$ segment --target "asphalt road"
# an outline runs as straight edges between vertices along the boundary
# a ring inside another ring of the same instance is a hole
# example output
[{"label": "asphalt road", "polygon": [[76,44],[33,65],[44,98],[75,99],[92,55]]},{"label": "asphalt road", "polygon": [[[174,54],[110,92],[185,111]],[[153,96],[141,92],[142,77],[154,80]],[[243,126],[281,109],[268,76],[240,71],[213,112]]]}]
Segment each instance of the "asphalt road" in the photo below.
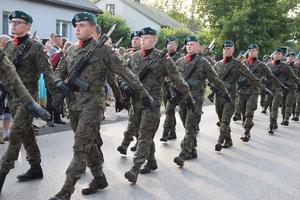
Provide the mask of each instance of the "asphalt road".
[{"label": "asphalt road", "polygon": [[[212,199],[233,200],[237,199],[246,200],[291,200],[300,199],[300,141],[299,130],[300,122],[291,121],[288,127],[280,126],[273,136],[267,134],[268,123],[268,115],[260,113],[260,108],[256,113],[251,140],[246,144],[239,139],[243,132],[240,121],[232,123],[233,148],[225,149],[218,153],[213,149],[218,137],[217,117],[213,106],[205,106],[204,113],[200,126],[201,130],[198,136],[198,158],[190,161],[186,161],[184,167],[180,168],[173,162],[173,158],[180,153],[180,143],[183,137],[184,130],[177,114],[177,129],[178,139],[164,143],[159,141],[162,131],[162,125],[165,115],[161,116],[161,123],[155,138],[158,169],[146,175],[140,175],[135,185],[130,184],[124,177],[124,173],[131,168],[133,153],[129,151],[125,157],[115,150],[120,145],[127,122],[123,121],[101,126],[101,131],[104,142],[103,149],[105,158],[104,169],[109,185],[106,189],[89,196],[82,196],[81,189],[89,183],[92,178],[89,168],[77,183],[75,192],[72,196],[73,200],[90,199],[141,199],[145,200],[160,199],[172,199],[176,200],[189,199]],[[60,190],[65,178],[64,173],[72,157],[73,131],[65,131],[52,134],[42,135],[37,137],[42,156],[42,165],[44,172],[44,179],[25,183],[17,181],[16,176],[26,171],[29,167],[24,149],[22,149],[14,168],[8,175],[0,197],[1,200],[38,200],[47,199],[55,194]],[[8,143],[0,146],[0,152],[3,153],[7,147]]]}]

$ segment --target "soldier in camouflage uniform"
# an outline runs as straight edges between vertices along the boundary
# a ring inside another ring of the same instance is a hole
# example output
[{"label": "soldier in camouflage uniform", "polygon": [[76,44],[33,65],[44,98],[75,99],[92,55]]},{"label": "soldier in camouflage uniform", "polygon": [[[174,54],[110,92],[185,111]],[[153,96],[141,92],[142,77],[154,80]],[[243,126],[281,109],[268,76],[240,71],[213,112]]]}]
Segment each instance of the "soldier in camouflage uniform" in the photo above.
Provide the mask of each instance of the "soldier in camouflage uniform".
[{"label": "soldier in camouflage uniform", "polygon": [[[48,89],[52,93],[54,99],[57,94],[52,77],[53,73],[49,59],[44,50],[44,46],[37,41],[29,38],[28,34],[31,28],[33,20],[31,16],[25,12],[17,10],[13,12],[8,16],[11,21],[11,32],[15,34],[14,40],[8,41],[4,47],[4,51],[11,62],[15,64],[16,70],[26,88],[35,100],[38,94],[38,80],[41,73],[43,73]],[[11,129],[10,136],[10,143],[0,162],[0,171],[6,174],[12,169],[14,168],[14,162],[17,160],[20,149],[23,144],[27,154],[27,160],[31,166],[29,170],[24,174],[17,177],[20,181],[29,181],[35,179],[39,179],[43,178],[43,174],[41,166],[41,155],[37,144],[33,127],[33,117],[28,115],[21,107],[20,99],[14,96],[10,101],[10,111],[14,119]],[[28,40],[31,40],[32,46],[26,50],[21,59],[17,58],[21,55],[24,49],[24,45],[27,44]]]},{"label": "soldier in camouflage uniform", "polygon": [[[234,52],[234,42],[227,40],[222,44],[223,50],[223,59],[218,62],[214,66],[219,78],[223,79],[224,74],[228,72],[229,67],[234,64],[234,66],[229,74],[225,80],[222,80],[224,84],[226,84],[229,92],[232,98],[232,102],[235,102],[236,98],[237,82],[240,76],[246,77],[250,81],[257,87],[264,88],[260,83],[260,80],[253,75],[242,63],[237,60],[232,56]],[[216,111],[219,119],[220,129],[220,134],[218,139],[218,143],[214,146],[216,151],[221,151],[222,148],[227,148],[232,146],[233,144],[230,133],[231,133],[230,124],[232,116],[235,110],[234,105],[225,101],[223,97],[217,94],[216,95]]]},{"label": "soldier in camouflage uniform", "polygon": [[[258,100],[258,96],[260,93],[260,88],[249,83],[247,79],[243,77],[241,77],[238,83],[239,87],[239,92],[238,90],[239,98],[239,106],[241,110],[243,122],[243,127],[245,131],[243,136],[241,138],[243,142],[248,142],[250,138],[250,130],[254,125],[253,121],[254,113],[257,108]],[[284,87],[280,81],[276,78],[266,66],[265,64],[258,60],[259,46],[256,44],[252,44],[247,48],[250,50],[248,54],[249,55],[248,59],[244,60],[243,63],[256,77],[261,79],[264,76],[276,86],[277,88]]]},{"label": "soldier in camouflage uniform", "polygon": [[[294,116],[292,120],[297,121],[299,121],[300,109],[300,88],[298,85],[297,92],[297,96],[296,101],[294,107],[294,112],[293,110]],[[300,76],[300,55],[299,53],[296,57],[295,66],[297,69],[298,79]]]},{"label": "soldier in camouflage uniform", "polygon": [[[69,111],[70,121],[71,126],[75,134],[74,138],[73,157],[71,162],[66,172],[66,180],[60,192],[50,199],[53,200],[69,200],[75,189],[75,185],[83,172],[85,171],[86,165],[89,167],[94,178],[90,184],[82,190],[82,194],[87,195],[95,193],[100,189],[103,189],[108,186],[102,167],[101,161],[99,157],[99,151],[96,145],[95,140],[98,135],[105,108],[105,86],[108,73],[110,71],[122,76],[139,94],[145,107],[151,109],[153,100],[138,80],[124,65],[124,60],[118,53],[111,51],[111,47],[106,44],[101,48],[95,51],[94,55],[90,57],[89,62],[82,71],[78,78],[90,85],[88,91],[76,86],[70,90],[63,82],[73,70],[74,66],[82,57],[86,55],[88,51],[96,45],[96,41],[92,36],[96,28],[96,16],[86,12],[76,13],[72,21],[79,43],[71,46],[65,56],[59,64],[59,69],[55,73],[55,81],[56,85],[63,94],[68,96],[66,100]],[[72,91],[75,97],[73,100],[68,97]]]},{"label": "soldier in camouflage uniform", "polygon": [[[133,139],[134,135],[137,139],[138,137],[138,129],[135,125],[134,121],[133,120],[133,111],[131,108],[131,103],[129,98],[125,96],[127,95],[124,92],[125,97],[124,98],[126,104],[128,108],[128,124],[126,129],[123,134],[124,136],[123,140],[121,144],[117,149],[120,153],[126,155],[127,153],[127,149]],[[131,54],[141,49],[140,40],[139,31],[134,31],[131,35],[131,40],[132,50],[126,54],[125,53],[124,59],[126,63],[127,63],[130,58]],[[134,146],[130,148],[132,151],[136,151],[137,144],[137,140]],[[123,81],[120,79],[119,78],[119,83],[121,87],[121,83]]]},{"label": "soldier in camouflage uniform", "polygon": [[[289,88],[289,90],[287,91],[283,91],[283,94],[281,111],[283,119],[282,123],[280,124],[283,125],[288,126],[289,122],[289,119],[292,114],[292,108],[296,101],[297,95],[297,86],[293,81],[289,81],[288,77],[287,79],[285,79],[283,83],[285,86]],[[299,70],[297,66],[294,63],[296,57],[296,53],[292,52],[290,52],[287,56],[287,63],[293,71],[297,78],[298,76],[299,78]]]},{"label": "soldier in camouflage uniform", "polygon": [[[140,99],[132,99],[132,107],[134,114],[134,120],[138,128],[139,126],[139,133],[137,150],[133,159],[134,165],[131,169],[125,173],[125,178],[134,183],[136,182],[139,173],[146,174],[144,173],[149,173],[153,170],[157,169],[157,165],[154,153],[155,153],[155,145],[153,139],[158,128],[161,114],[160,113],[160,108],[163,95],[162,88],[166,77],[168,76],[172,82],[176,84],[183,95],[181,97],[187,101],[187,105],[190,109],[194,109],[195,102],[191,96],[187,83],[184,81],[176,67],[175,63],[169,56],[165,56],[160,58],[151,66],[151,70],[142,77],[143,86],[147,89],[155,101],[153,113],[142,108]],[[147,26],[140,31],[142,50],[132,54],[128,64],[128,66],[136,75],[145,72],[145,66],[151,61],[162,53],[154,47],[157,41],[157,31]],[[142,169],[140,169],[142,165],[147,159],[147,162]]]},{"label": "soldier in camouflage uniform", "polygon": [[[18,75],[14,66],[5,55],[3,51],[0,48],[0,79],[8,92],[15,98],[19,99],[20,104],[21,104],[27,113],[34,116],[35,117],[40,117],[47,122],[50,118],[50,114],[43,108],[38,105],[26,89],[24,85]],[[0,194],[2,190],[2,189],[7,173],[6,171],[0,171]],[[11,141],[9,145],[14,145]]]},{"label": "soldier in camouflage uniform", "polygon": [[[292,84],[291,88],[293,88],[297,86],[295,84],[299,85],[300,84],[300,80],[296,77],[293,71],[288,65],[288,64],[281,62],[281,58],[283,57],[283,52],[281,48],[279,48],[274,51],[276,51],[273,62],[268,64],[269,69],[270,69],[275,76],[283,83],[287,80]],[[278,128],[277,122],[279,105],[282,104],[282,100],[283,94],[282,89],[277,87],[276,85],[272,85],[272,91],[274,95],[270,100],[272,100],[272,105],[270,109],[270,119],[269,134],[272,135],[274,134],[274,130]]]},{"label": "soldier in camouflage uniform", "polygon": [[[172,96],[171,86],[171,82],[167,77],[163,86],[164,95],[163,98],[163,102],[165,106],[165,111],[166,117],[163,126],[164,130],[163,131],[162,138],[159,140],[162,141],[167,142],[167,140],[171,140],[177,138],[175,130],[176,130],[175,106],[171,104],[169,100]],[[169,47],[168,55],[171,57],[174,62],[175,62],[183,56],[178,53],[177,52],[178,44],[178,40],[176,37],[172,36],[166,39],[166,46]],[[172,44],[171,49],[170,47],[171,43]]]},{"label": "soldier in camouflage uniform", "polygon": [[206,58],[202,57],[199,62],[195,66],[194,62],[202,55],[197,55],[197,50],[199,47],[199,39],[194,36],[187,36],[185,41],[187,56],[180,59],[176,63],[182,75],[184,78],[188,70],[189,71],[191,66],[196,67],[190,78],[186,81],[189,85],[192,96],[194,98],[196,105],[196,112],[193,113],[192,111],[186,109],[187,106],[185,101],[181,99],[179,105],[179,111],[180,117],[185,128],[185,134],[184,138],[181,143],[181,151],[178,157],[174,157],[174,162],[178,165],[183,167],[185,160],[197,158],[196,144],[197,146],[196,134],[199,124],[202,113],[202,108],[203,104],[206,85],[206,79],[213,83],[216,87],[220,88],[222,95],[225,95],[226,100],[230,103],[231,98],[227,90],[222,83],[218,78],[216,72]]}]

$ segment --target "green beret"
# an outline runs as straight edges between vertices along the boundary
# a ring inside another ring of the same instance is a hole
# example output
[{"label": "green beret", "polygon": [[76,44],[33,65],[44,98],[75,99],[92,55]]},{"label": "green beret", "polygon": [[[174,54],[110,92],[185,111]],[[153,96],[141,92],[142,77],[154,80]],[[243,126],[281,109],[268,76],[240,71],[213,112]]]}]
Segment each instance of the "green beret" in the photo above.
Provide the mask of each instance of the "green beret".
[{"label": "green beret", "polygon": [[241,55],[245,54],[245,51],[240,51],[238,54],[238,56]]},{"label": "green beret", "polygon": [[296,57],[296,59],[300,59],[300,55],[299,53]]},{"label": "green beret", "polygon": [[168,42],[172,41],[176,41],[178,44],[178,39],[174,36],[170,36],[172,37],[168,37],[165,42],[166,46],[168,43]]},{"label": "green beret", "polygon": [[276,53],[279,52],[283,54],[283,50],[281,48],[277,48],[275,51]]},{"label": "green beret", "polygon": [[223,41],[222,48],[227,47],[234,47],[234,42],[229,40],[226,40],[224,43]]},{"label": "green beret", "polygon": [[101,31],[101,26],[98,24],[96,24],[96,29],[100,31]]},{"label": "green beret", "polygon": [[139,33],[139,36],[144,35],[157,35],[157,31],[156,30],[151,28],[152,27],[145,27],[147,28],[143,28]]},{"label": "green beret", "polygon": [[9,20],[12,20],[12,18],[17,18],[25,20],[27,22],[32,24],[33,20],[31,16],[25,12],[20,10],[18,10],[11,12],[9,15]]},{"label": "green beret", "polygon": [[199,40],[199,44],[202,46],[204,46],[204,43],[203,42]]},{"label": "green beret", "polygon": [[75,28],[75,23],[77,22],[86,21],[90,21],[96,23],[97,23],[97,19],[96,18],[93,14],[86,12],[80,12],[78,13],[73,17],[72,22],[72,24]]},{"label": "green beret", "polygon": [[131,39],[132,41],[133,37],[141,37],[139,35],[139,31],[134,31],[131,35]]},{"label": "green beret", "polygon": [[295,52],[291,52],[287,54],[287,57],[292,56],[296,56],[296,53]]},{"label": "green beret", "polygon": [[270,55],[268,54],[267,54],[262,57],[264,59]]},{"label": "green beret", "polygon": [[255,49],[255,48],[259,49],[259,46],[256,44],[252,44],[247,48],[250,49]]},{"label": "green beret", "polygon": [[188,42],[192,41],[199,42],[199,40],[196,36],[193,35],[187,36],[184,41],[185,46],[187,43]]}]

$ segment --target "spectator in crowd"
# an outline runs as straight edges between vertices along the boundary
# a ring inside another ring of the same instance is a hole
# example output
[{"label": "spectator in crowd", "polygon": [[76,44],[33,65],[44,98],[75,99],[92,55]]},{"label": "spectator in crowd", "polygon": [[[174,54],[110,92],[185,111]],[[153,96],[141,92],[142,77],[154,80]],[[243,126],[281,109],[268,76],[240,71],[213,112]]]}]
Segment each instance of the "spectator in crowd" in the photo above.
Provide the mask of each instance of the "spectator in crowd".
[{"label": "spectator in crowd", "polygon": [[54,44],[51,48],[49,52],[51,58],[52,56],[56,51],[61,50],[61,46],[62,46],[63,39],[61,35],[55,35]]}]

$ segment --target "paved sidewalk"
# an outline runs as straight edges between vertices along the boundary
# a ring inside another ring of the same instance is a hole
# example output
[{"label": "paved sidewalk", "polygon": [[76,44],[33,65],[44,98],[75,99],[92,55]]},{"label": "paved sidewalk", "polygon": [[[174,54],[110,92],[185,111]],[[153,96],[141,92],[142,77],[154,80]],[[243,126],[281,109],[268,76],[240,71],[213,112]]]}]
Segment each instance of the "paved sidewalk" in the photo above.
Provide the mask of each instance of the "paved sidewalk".
[{"label": "paved sidewalk", "polygon": [[[140,175],[135,186],[131,184],[124,178],[124,173],[131,168],[133,153],[129,151],[127,156],[123,156],[115,149],[120,145],[127,122],[123,121],[101,126],[101,131],[104,142],[103,150],[105,158],[104,170],[109,184],[107,188],[95,194],[88,196],[81,196],[81,189],[89,183],[92,177],[88,168],[76,186],[75,192],[72,196],[73,200],[90,199],[141,199],[145,200],[160,199],[172,199],[176,200],[193,199],[251,200],[255,199],[264,200],[291,200],[300,199],[300,170],[299,166],[300,160],[300,136],[299,130],[300,122],[291,121],[289,127],[279,126],[279,130],[275,131],[274,137],[267,134],[268,123],[268,115],[261,114],[259,109],[255,114],[255,126],[252,131],[251,140],[246,144],[239,139],[243,132],[240,121],[232,123],[232,134],[234,146],[229,149],[224,149],[220,152],[215,152],[214,147],[218,136],[217,117],[214,106],[205,106],[200,129],[200,133],[197,137],[198,141],[198,158],[185,163],[184,168],[179,168],[172,159],[180,153],[180,143],[183,137],[183,127],[177,114],[177,127],[178,139],[164,143],[159,141],[162,131],[162,126],[165,115],[161,117],[160,127],[155,138],[156,146],[156,154],[159,168],[150,174]],[[0,196],[0,200],[43,200],[55,195],[60,189],[64,181],[64,174],[72,156],[73,134],[71,130],[47,135],[37,136],[42,155],[42,165],[44,172],[44,179],[30,182],[18,182],[15,176],[25,172],[29,168],[24,149],[22,149],[15,167],[8,175]],[[7,147],[8,143],[0,146],[1,156]]]}]

